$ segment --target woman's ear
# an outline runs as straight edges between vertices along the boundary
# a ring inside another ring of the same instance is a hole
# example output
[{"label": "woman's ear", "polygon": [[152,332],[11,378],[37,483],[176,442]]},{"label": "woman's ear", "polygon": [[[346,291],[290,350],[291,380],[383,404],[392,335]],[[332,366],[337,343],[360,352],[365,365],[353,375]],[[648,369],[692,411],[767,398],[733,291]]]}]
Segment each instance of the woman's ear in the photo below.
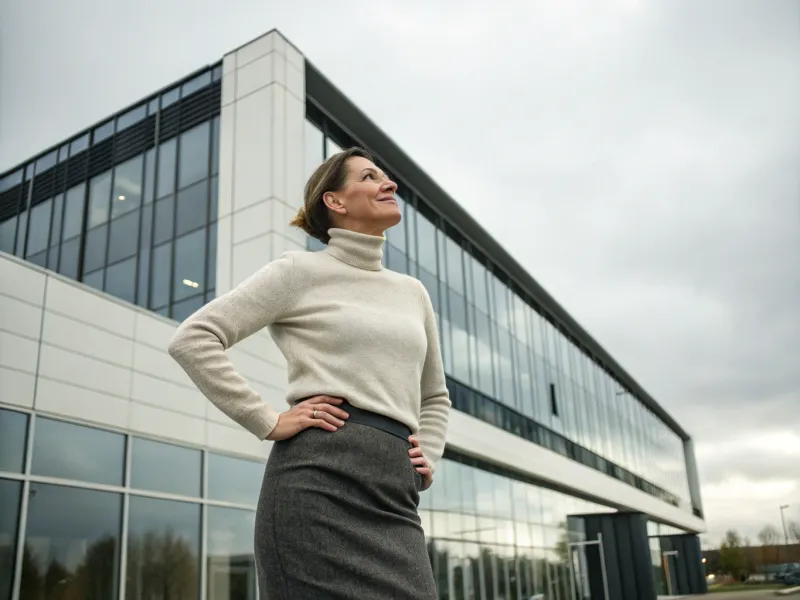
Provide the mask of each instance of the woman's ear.
[{"label": "woman's ear", "polygon": [[328,209],[340,215],[348,214],[346,208],[340,199],[338,195],[333,192],[329,192],[324,193],[322,198],[324,203]]}]

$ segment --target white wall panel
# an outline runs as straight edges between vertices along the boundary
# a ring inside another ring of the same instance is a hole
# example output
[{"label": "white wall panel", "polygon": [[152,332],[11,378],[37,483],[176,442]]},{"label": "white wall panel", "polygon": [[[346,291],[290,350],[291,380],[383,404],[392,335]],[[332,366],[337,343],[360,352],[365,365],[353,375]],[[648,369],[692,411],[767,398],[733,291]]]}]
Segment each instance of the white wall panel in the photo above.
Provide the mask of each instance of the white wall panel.
[{"label": "white wall panel", "polygon": [[60,314],[46,311],[42,332],[42,341],[53,346],[83,354],[130,369],[133,362],[133,340],[128,338],[96,328],[89,324],[66,317]]},{"label": "white wall panel", "polygon": [[131,403],[130,418],[129,426],[133,431],[185,442],[196,445],[204,445],[206,438],[206,420],[140,403]]},{"label": "white wall panel", "polygon": [[5,403],[30,408],[34,406],[34,394],[36,382],[36,376],[32,373],[27,373],[0,366],[0,403]]},{"label": "white wall panel", "polygon": [[178,384],[171,381],[164,380],[145,373],[133,372],[132,377],[132,387],[131,396],[132,400],[197,417],[205,417],[206,411],[206,405],[210,403],[196,388]]},{"label": "white wall panel", "polygon": [[0,294],[0,329],[12,333],[22,336],[35,339],[39,337],[42,324],[42,307],[13,297]]},{"label": "white wall panel", "polygon": [[7,367],[16,370],[34,374],[37,372],[38,354],[38,343],[34,340],[16,335],[11,333],[0,331],[0,366]]},{"label": "white wall panel", "polygon": [[0,293],[37,305],[42,305],[44,298],[45,276],[42,270],[26,268],[21,261],[16,261],[8,254],[0,252]]},{"label": "white wall panel", "polygon": [[69,350],[59,348],[42,343],[39,373],[41,377],[68,383],[91,390],[97,391],[123,398],[129,398],[131,380],[131,370]]},{"label": "white wall panel", "polygon": [[237,211],[266,199],[271,195],[272,157],[269,141],[272,135],[272,118],[273,94],[271,88],[265,88],[237,101],[235,105],[235,119],[234,148],[235,152],[233,210]]},{"label": "white wall panel", "polygon": [[78,283],[53,277],[49,277],[46,302],[48,310],[60,313],[94,326],[129,338],[133,337],[135,322],[135,314],[121,303],[116,302],[108,296]]},{"label": "white wall panel", "polygon": [[238,69],[236,76],[236,85],[234,97],[238,100],[253,93],[271,84],[273,80],[273,54],[268,54],[257,59]]},{"label": "white wall panel", "polygon": [[73,418],[84,421],[120,428],[128,427],[130,402],[126,399],[110,395],[69,384],[40,377],[38,381],[36,393],[36,410]]}]

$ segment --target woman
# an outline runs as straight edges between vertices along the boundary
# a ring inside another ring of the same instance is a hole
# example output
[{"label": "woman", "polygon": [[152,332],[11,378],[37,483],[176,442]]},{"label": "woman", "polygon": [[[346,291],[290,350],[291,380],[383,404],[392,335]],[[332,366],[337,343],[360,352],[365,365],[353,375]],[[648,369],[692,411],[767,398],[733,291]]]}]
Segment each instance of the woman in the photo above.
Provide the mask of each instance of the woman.
[{"label": "woman", "polygon": [[[437,596],[418,513],[419,492],[431,486],[435,465],[443,453],[450,404],[441,359],[435,318],[430,298],[419,280],[384,269],[381,264],[384,231],[402,219],[394,196],[397,186],[375,165],[366,151],[354,148],[332,156],[314,172],[305,187],[304,205],[292,223],[329,246],[323,252],[287,252],[232,290],[203,307],[180,326],[169,346],[170,353],[209,400],[260,439],[274,441],[264,476],[256,517],[255,548],[261,598],[270,600],[379,599],[431,600]],[[288,410],[280,414],[265,403],[234,369],[225,352],[227,348],[266,326],[288,363]]]}]

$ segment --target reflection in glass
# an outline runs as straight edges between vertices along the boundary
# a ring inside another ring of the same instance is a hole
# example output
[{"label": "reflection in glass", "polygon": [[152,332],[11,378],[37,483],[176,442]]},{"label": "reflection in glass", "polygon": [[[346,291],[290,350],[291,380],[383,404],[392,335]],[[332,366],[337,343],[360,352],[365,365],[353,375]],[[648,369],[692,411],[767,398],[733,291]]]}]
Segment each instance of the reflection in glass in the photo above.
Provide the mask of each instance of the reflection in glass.
[{"label": "reflection in glass", "polygon": [[104,286],[105,291],[110,294],[125,301],[132,303],[135,301],[136,269],[136,258],[134,257],[116,264],[107,268]]},{"label": "reflection in glass", "polygon": [[127,598],[139,598],[165,600],[196,600],[199,594],[200,508],[197,504],[132,496],[130,502],[126,592]]},{"label": "reflection in glass", "polygon": [[142,179],[143,157],[140,155],[115,167],[114,174],[114,186],[111,203],[111,218],[135,210],[141,205],[142,197]]},{"label": "reflection in glass", "polygon": [[205,304],[204,295],[202,293],[198,295],[178,302],[173,303],[172,307],[171,318],[180,322],[185,320]]},{"label": "reflection in glass", "polygon": [[177,197],[176,218],[176,228],[175,235],[179,236],[183,234],[194,230],[204,225],[208,220],[207,216],[208,206],[208,182],[204,180],[196,184],[179,192]]},{"label": "reflection in glass", "polygon": [[46,249],[48,244],[52,205],[51,199],[37,205],[31,209],[27,247],[26,252],[27,256],[31,256]]},{"label": "reflection in glass", "polygon": [[109,206],[111,187],[111,172],[106,172],[95,177],[90,181],[89,194],[89,212],[87,228],[91,228],[106,222],[109,216]]},{"label": "reflection in glass", "polygon": [[304,179],[307,179],[313,172],[324,160],[324,141],[322,131],[307,119],[304,124]]},{"label": "reflection in glass", "polygon": [[202,292],[205,288],[205,255],[206,229],[201,229],[177,239],[175,243],[175,267],[173,283],[173,301],[176,302]]},{"label": "reflection in glass", "polygon": [[176,140],[173,139],[160,145],[158,156],[158,168],[157,199],[173,192],[175,183]]},{"label": "reflection in glass", "polygon": [[170,269],[171,251],[172,243],[170,242],[153,249],[152,255],[151,269],[150,308],[157,309],[161,308],[167,305],[169,301],[170,285]]},{"label": "reflection in glass", "polygon": [[189,496],[201,496],[201,452],[197,450],[139,438],[133,438],[132,443],[131,476],[131,487]]},{"label": "reflection in glass", "polygon": [[233,502],[248,505],[253,505],[257,503],[264,471],[265,465],[261,463],[212,453],[208,453],[208,497],[212,499]]},{"label": "reflection in glass", "polygon": [[0,251],[13,254],[15,242],[17,222],[17,218],[14,216],[0,223]]},{"label": "reflection in glass", "polygon": [[88,273],[102,267],[106,264],[106,254],[108,225],[101,225],[87,232],[85,239],[85,245],[83,269],[83,273]]},{"label": "reflection in glass", "polygon": [[110,233],[108,243],[108,263],[112,264],[122,259],[135,255],[137,251],[139,235],[139,228],[140,212],[137,211],[113,220],[110,225]]},{"label": "reflection in glass", "polygon": [[58,269],[59,273],[73,279],[77,279],[78,275],[78,265],[81,237],[76,237],[71,240],[64,242],[61,247],[60,257]]},{"label": "reflection in glass", "polygon": [[210,122],[205,122],[180,135],[179,183],[179,188],[183,188],[208,176],[209,148],[209,136]]},{"label": "reflection in glass", "polygon": [[24,464],[28,416],[24,413],[6,410],[0,410],[0,470],[15,473],[22,473],[24,469]]},{"label": "reflection in glass", "polygon": [[[22,486],[21,482],[4,479],[0,479],[0,523],[0,600],[10,600],[14,571],[18,521]],[[2,454],[0,454],[0,460],[2,460]]]},{"label": "reflection in glass", "polygon": [[169,196],[158,200],[155,204],[155,223],[153,235],[153,243],[157,245],[173,238],[174,218],[174,196]]},{"label": "reflection in glass", "polygon": [[210,506],[208,510],[207,551],[207,577],[208,599],[213,600],[255,600],[256,578],[253,551],[253,533],[255,513],[251,511],[232,509]]},{"label": "reflection in glass", "polygon": [[100,600],[116,597],[118,589],[121,515],[122,501],[118,494],[51,485],[31,483],[20,595],[21,600],[37,600],[46,598]]},{"label": "reflection in glass", "polygon": [[32,474],[114,485],[122,485],[125,439],[123,435],[84,426],[38,417],[36,421],[36,434],[33,439]]},{"label": "reflection in glass", "polygon": [[81,184],[72,188],[66,192],[65,202],[63,214],[63,235],[62,239],[66,241],[80,234],[82,225],[84,204],[85,184]]}]

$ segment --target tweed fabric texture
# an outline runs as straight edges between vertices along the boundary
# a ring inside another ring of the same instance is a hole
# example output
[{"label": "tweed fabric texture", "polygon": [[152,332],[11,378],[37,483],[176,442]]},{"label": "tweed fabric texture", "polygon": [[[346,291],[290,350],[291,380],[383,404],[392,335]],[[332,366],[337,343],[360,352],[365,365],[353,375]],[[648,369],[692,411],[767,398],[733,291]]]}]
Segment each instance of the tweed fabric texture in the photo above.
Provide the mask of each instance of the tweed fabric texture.
[{"label": "tweed fabric texture", "polygon": [[417,509],[422,478],[414,469],[407,454],[410,444],[387,432],[355,423],[349,423],[334,433],[309,428],[289,440],[275,443],[268,461],[256,514],[255,551],[261,600],[436,600],[436,589]]},{"label": "tweed fabric texture", "polygon": [[[398,420],[418,436],[423,453],[433,469],[443,453],[450,404],[444,375],[434,311],[428,293],[418,280],[383,268],[381,262],[384,238],[338,229],[330,229],[331,240],[326,250],[318,252],[289,252],[261,269],[234,289],[203,307],[179,325],[168,350],[204,395],[224,413],[261,439],[265,439],[277,423],[279,412],[267,404],[235,369],[225,350],[266,326],[288,364],[287,403],[321,394],[346,398],[352,405]],[[274,381],[275,386],[284,386],[284,381]]]}]

